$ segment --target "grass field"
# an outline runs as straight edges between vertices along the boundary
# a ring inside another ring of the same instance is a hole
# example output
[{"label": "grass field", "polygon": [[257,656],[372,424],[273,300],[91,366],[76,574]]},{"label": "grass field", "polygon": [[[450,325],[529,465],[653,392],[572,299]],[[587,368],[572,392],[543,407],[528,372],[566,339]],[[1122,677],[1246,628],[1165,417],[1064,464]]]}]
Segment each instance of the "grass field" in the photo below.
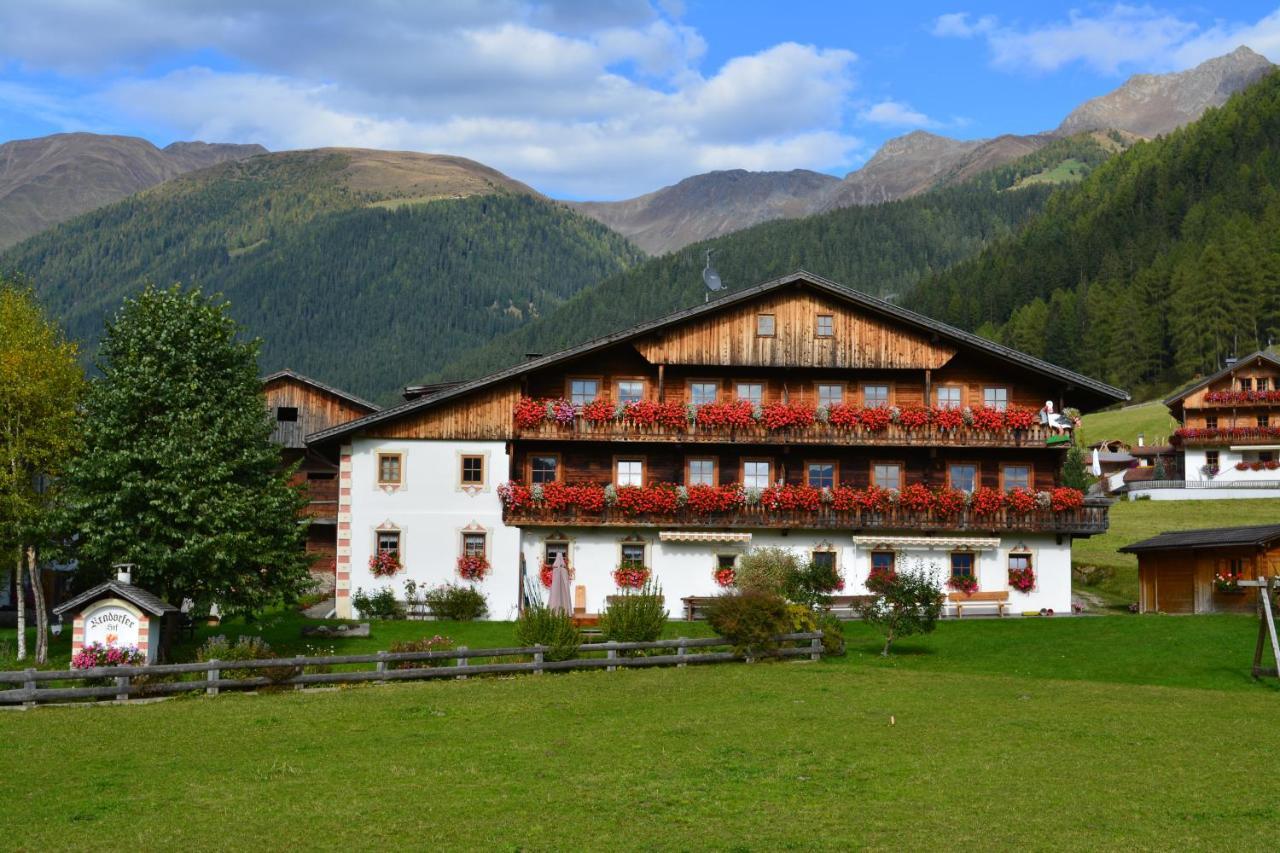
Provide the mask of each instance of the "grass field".
[{"label": "grass field", "polygon": [[[1280,785],[1269,750],[1249,748],[1247,732],[1268,732],[1280,723],[1280,689],[1247,678],[1255,626],[1252,618],[1226,616],[995,620],[945,623],[931,636],[902,643],[899,653],[885,660],[868,628],[850,624],[851,654],[817,664],[767,664],[556,675],[183,699],[153,704],[0,711],[0,824],[17,828],[6,847],[69,849],[109,846],[209,848],[664,849],[959,848],[981,847],[1274,849]],[[510,624],[442,625],[461,642],[509,637]],[[374,625],[379,635],[406,627]]]},{"label": "grass field", "polygon": [[1099,440],[1118,439],[1134,445],[1139,433],[1144,434],[1148,444],[1169,436],[1178,425],[1160,401],[1153,401],[1083,416],[1077,438],[1084,447]]}]

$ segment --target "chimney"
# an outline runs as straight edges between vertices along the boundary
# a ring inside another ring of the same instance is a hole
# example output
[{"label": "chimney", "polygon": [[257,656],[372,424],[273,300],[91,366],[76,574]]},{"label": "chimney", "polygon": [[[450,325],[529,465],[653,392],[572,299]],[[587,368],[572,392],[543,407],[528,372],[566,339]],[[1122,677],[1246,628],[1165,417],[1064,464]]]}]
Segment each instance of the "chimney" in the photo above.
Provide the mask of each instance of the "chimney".
[{"label": "chimney", "polygon": [[536,352],[527,352],[523,354],[526,361],[531,361],[542,357],[544,353]]},{"label": "chimney", "polygon": [[133,564],[124,563],[122,564],[117,564],[113,567],[117,570],[116,577],[117,581],[121,583],[128,584],[132,583],[132,576],[131,571]]},{"label": "chimney", "polygon": [[1233,356],[1229,356],[1224,359],[1224,368],[1234,367],[1238,361],[1237,357]]},{"label": "chimney", "polygon": [[1145,433],[1139,433],[1137,437],[1137,443],[1138,447],[1145,447]]}]

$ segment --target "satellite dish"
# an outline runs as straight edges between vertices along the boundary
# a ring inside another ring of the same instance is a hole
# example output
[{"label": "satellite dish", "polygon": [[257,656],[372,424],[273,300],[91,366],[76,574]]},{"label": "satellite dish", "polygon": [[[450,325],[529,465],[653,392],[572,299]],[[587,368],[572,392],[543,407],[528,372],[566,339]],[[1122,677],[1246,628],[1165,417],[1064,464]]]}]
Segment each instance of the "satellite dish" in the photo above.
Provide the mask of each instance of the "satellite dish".
[{"label": "satellite dish", "polygon": [[712,265],[711,258],[714,250],[708,250],[706,253],[706,265],[703,272],[703,277],[705,285],[710,292],[717,292],[722,290],[724,286],[718,273]]}]

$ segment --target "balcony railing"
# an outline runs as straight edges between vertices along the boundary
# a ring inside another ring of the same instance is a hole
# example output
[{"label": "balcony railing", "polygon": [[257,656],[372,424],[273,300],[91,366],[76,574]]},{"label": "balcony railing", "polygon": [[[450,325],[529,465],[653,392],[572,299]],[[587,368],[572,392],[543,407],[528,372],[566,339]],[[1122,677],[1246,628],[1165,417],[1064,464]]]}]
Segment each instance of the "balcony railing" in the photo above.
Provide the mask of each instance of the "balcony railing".
[{"label": "balcony railing", "polygon": [[1228,480],[1163,480],[1137,481],[1126,484],[1127,489],[1131,492],[1171,489],[1201,490],[1208,489],[1253,490],[1280,490],[1280,479]]},{"label": "balcony railing", "polygon": [[1050,428],[1038,424],[1026,429],[1005,428],[986,430],[970,426],[944,429],[932,424],[911,428],[894,423],[876,431],[860,426],[844,427],[818,422],[805,426],[772,430],[761,424],[744,427],[705,427],[693,422],[679,428],[657,424],[639,424],[624,420],[594,422],[578,417],[568,423],[545,421],[533,426],[515,429],[518,438],[544,440],[574,440],[776,444],[896,446],[1005,447],[1066,447],[1070,441],[1048,442],[1056,435]]},{"label": "balcony railing", "polygon": [[1255,445],[1280,445],[1280,427],[1262,427],[1183,428],[1176,431],[1171,439],[1175,446],[1205,446],[1218,447],[1226,445],[1250,446]]},{"label": "balcony railing", "polygon": [[1086,537],[1107,531],[1109,503],[1088,503],[1078,508],[1064,511],[1040,510],[1025,513],[1004,509],[991,514],[978,515],[967,509],[954,515],[898,509],[875,511],[859,509],[839,510],[825,505],[816,510],[777,510],[758,505],[741,507],[729,511],[703,514],[685,508],[661,515],[631,514],[609,506],[598,512],[587,512],[573,507],[554,510],[536,505],[509,507],[504,510],[504,523],[516,526],[546,526],[726,528],[770,528],[899,531],[947,531],[1052,533]]}]

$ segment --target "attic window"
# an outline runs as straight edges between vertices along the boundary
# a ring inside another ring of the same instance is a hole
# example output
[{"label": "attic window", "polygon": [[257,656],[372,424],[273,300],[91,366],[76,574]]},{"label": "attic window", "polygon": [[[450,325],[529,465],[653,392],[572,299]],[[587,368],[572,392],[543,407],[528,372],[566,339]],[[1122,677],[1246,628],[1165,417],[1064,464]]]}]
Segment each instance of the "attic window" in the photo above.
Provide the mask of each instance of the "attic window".
[{"label": "attic window", "polygon": [[276,420],[279,422],[297,422],[298,418],[298,409],[295,407],[282,407],[277,407],[276,414]]},{"label": "attic window", "polygon": [[757,318],[757,336],[762,337],[771,337],[775,336],[776,328],[776,319],[774,314],[759,314]]},{"label": "attic window", "polygon": [[833,315],[825,314],[819,314],[816,319],[816,336],[822,338],[828,338],[833,336]]}]

